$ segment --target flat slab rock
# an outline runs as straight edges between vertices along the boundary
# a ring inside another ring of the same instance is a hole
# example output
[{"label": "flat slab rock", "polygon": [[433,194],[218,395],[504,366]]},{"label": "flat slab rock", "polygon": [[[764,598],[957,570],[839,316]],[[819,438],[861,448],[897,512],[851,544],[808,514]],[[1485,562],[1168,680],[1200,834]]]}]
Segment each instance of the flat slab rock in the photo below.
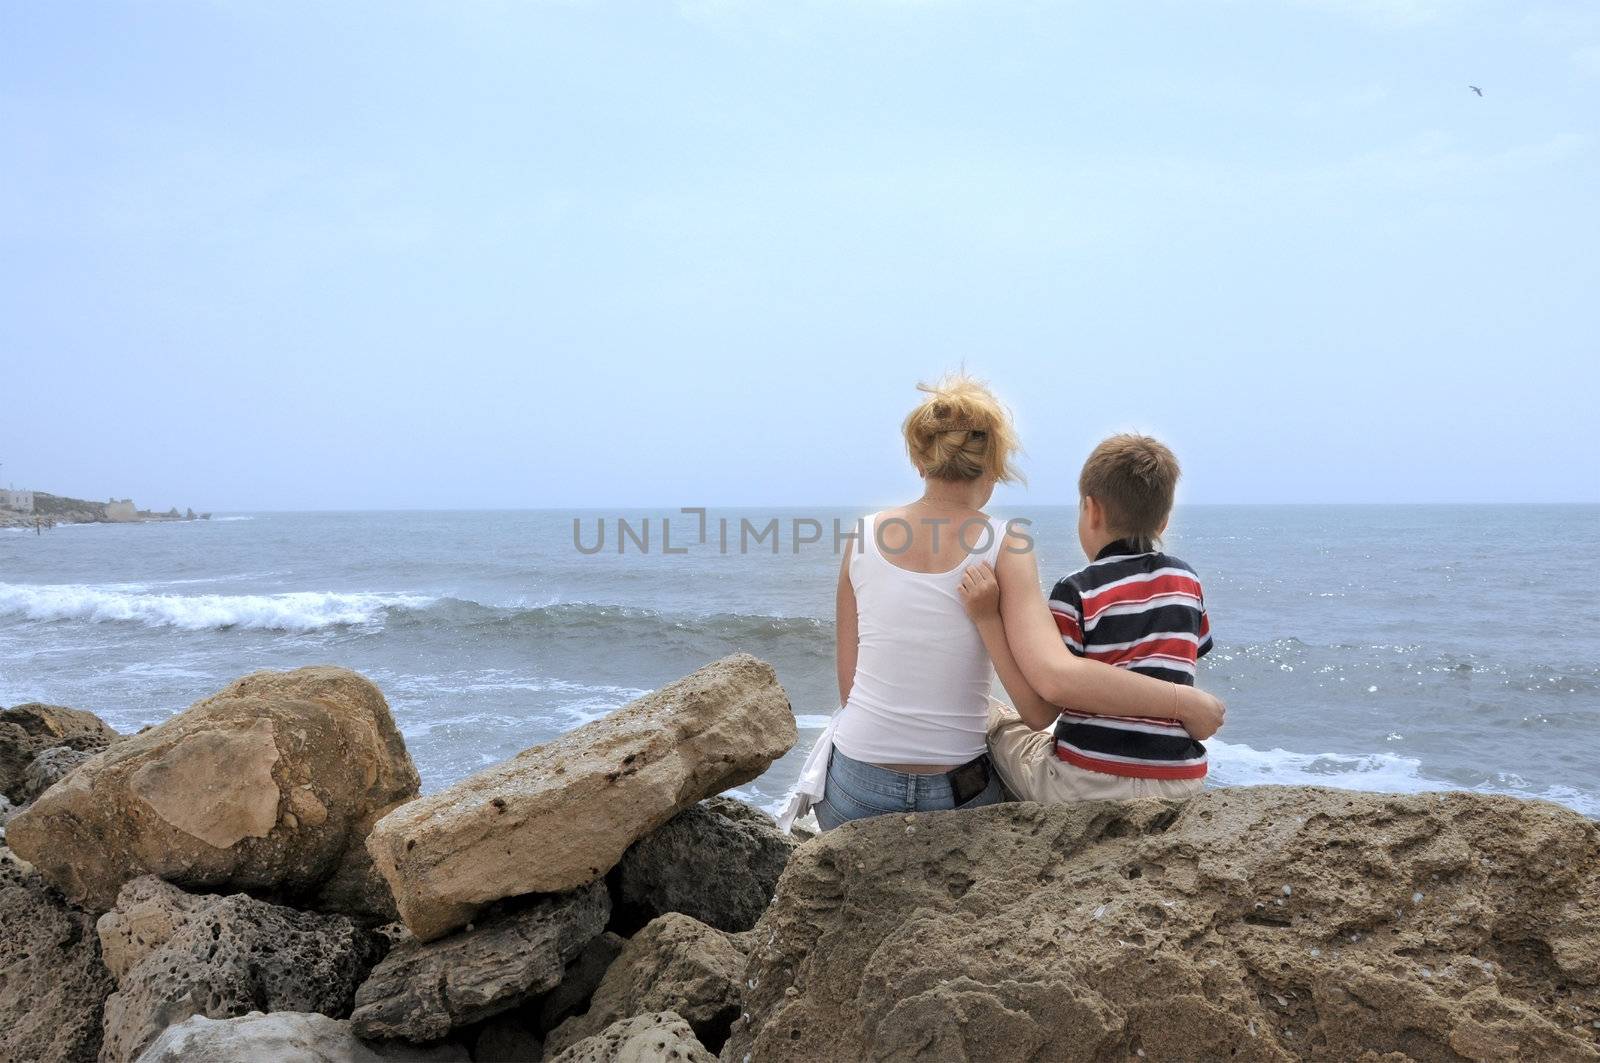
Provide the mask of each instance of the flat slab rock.
[{"label": "flat slab rock", "polygon": [[602,883],[595,883],[568,894],[541,898],[489,916],[471,929],[434,942],[402,940],[372,972],[356,993],[352,1024],[356,1034],[366,1038],[401,1038],[420,1043],[438,1040],[452,1030],[494,1016],[558,985],[567,964],[604,930],[610,911],[609,897]]},{"label": "flat slab rock", "polygon": [[698,1041],[688,1023],[678,1013],[668,1010],[640,1015],[613,1023],[602,1031],[575,1044],[551,1058],[548,1063],[713,1063],[717,1058]]},{"label": "flat slab rock", "polygon": [[776,1063],[825,1059],[966,1060],[1375,1060],[1392,1051],[1396,1060],[1600,1059],[1600,831],[1594,823],[1555,805],[1460,793],[1398,797],[1307,788],[1261,787],[1211,790],[1183,805],[1149,801],[1056,807],[1026,804],[858,821],[808,842],[792,857],[772,907],[757,926],[742,999],[749,1018],[736,1024],[720,1058]]},{"label": "flat slab rock", "polygon": [[352,1033],[349,1022],[314,1013],[280,1012],[269,1014],[254,1012],[233,1019],[212,1019],[197,1015],[169,1028],[140,1056],[137,1063],[269,1063],[468,1063],[468,1052],[458,1044],[424,1048],[406,1044],[366,1044]]},{"label": "flat slab rock", "polygon": [[472,920],[482,907],[497,899],[533,893],[562,893],[595,880],[617,864],[629,846],[696,801],[753,779],[792,747],[798,735],[788,701],[770,666],[747,654],[729,656],[637,700],[603,718],[459,782],[448,789],[400,807],[379,822],[367,840],[375,864],[389,884],[403,921],[420,940],[432,940]]}]

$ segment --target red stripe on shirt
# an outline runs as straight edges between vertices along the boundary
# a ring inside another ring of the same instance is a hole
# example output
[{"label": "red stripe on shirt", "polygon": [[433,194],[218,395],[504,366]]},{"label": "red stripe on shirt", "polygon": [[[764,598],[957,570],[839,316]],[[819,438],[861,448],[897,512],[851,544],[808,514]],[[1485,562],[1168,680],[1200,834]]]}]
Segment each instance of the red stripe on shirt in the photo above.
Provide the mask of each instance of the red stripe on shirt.
[{"label": "red stripe on shirt", "polygon": [[1059,759],[1080,768],[1105,774],[1133,778],[1179,780],[1205,778],[1208,772],[1208,765],[1205,761],[1198,764],[1172,764],[1155,761],[1140,763],[1104,760],[1069,749],[1058,743],[1055,748]]},{"label": "red stripe on shirt", "polygon": [[1083,636],[1077,616],[1052,608],[1051,612],[1059,632],[1063,636],[1081,645],[1083,641]]},{"label": "red stripe on shirt", "polygon": [[1151,658],[1158,658],[1180,661],[1191,665],[1195,664],[1197,647],[1192,641],[1179,638],[1154,639],[1118,649],[1105,650],[1088,647],[1085,655],[1090,659],[1112,664],[1122,665],[1141,662]]},{"label": "red stripe on shirt", "polygon": [[1106,609],[1114,605],[1144,603],[1161,596],[1180,595],[1194,598],[1198,604],[1202,596],[1201,584],[1192,576],[1180,572],[1140,579],[1082,594],[1084,622],[1091,622]]}]

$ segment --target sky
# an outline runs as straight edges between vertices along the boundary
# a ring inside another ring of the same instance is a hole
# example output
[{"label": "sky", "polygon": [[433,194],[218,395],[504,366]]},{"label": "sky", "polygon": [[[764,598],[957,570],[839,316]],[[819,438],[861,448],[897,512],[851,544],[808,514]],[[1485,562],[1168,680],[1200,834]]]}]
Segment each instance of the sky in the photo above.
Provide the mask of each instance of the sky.
[{"label": "sky", "polygon": [[898,435],[918,382],[959,366],[990,381],[1018,418],[1029,481],[1000,499],[1071,503],[1081,459],[1104,434],[1136,428],[1167,439],[1185,466],[1180,502],[1600,502],[1600,8],[1587,0],[1148,0],[1139,4],[992,0],[688,0],[679,3],[155,0],[109,4],[0,0],[0,484],[211,510],[825,504],[903,500],[920,490]]}]

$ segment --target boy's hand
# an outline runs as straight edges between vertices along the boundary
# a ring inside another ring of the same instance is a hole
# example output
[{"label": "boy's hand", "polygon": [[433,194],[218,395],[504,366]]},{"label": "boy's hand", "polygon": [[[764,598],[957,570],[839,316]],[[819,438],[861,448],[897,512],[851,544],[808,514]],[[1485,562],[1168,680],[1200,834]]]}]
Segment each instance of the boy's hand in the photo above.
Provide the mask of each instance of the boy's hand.
[{"label": "boy's hand", "polygon": [[1221,700],[1210,694],[1192,687],[1177,688],[1184,697],[1183,714],[1179,719],[1190,736],[1197,740],[1206,740],[1222,728],[1225,719],[1226,707]]},{"label": "boy's hand", "polygon": [[992,566],[985,561],[966,569],[959,591],[966,612],[975,624],[999,616],[1000,589]]}]

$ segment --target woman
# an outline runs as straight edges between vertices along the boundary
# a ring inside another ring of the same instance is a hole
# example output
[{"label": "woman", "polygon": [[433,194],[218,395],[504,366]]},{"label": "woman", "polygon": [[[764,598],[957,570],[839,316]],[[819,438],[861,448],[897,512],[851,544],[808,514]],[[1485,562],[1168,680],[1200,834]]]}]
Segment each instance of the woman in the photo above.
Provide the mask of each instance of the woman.
[{"label": "woman", "polygon": [[[1013,464],[1018,445],[1009,414],[982,382],[956,375],[934,386],[918,385],[926,396],[902,425],[908,453],[925,486],[919,499],[867,517],[841,566],[837,594],[837,666],[841,706],[808,760],[782,822],[786,827],[811,801],[824,831],[850,820],[890,813],[976,807],[1001,801],[1001,788],[985,746],[993,672],[981,638],[965,611],[958,591],[969,564],[996,562],[1002,549],[1026,549],[983,511],[997,482],[1019,480]],[[1089,714],[1134,715],[1154,697],[1173,699],[1169,684],[1073,656],[1042,653],[1024,638],[1017,654],[1036,675],[1038,692]],[[1220,702],[1192,688],[1182,688],[1173,710],[1204,738],[1220,723]],[[1026,566],[1000,565],[1003,595],[1013,592],[1009,573],[1030,571],[1038,597],[1037,567],[1029,553]],[[1013,698],[1036,696],[1019,676]]]}]

